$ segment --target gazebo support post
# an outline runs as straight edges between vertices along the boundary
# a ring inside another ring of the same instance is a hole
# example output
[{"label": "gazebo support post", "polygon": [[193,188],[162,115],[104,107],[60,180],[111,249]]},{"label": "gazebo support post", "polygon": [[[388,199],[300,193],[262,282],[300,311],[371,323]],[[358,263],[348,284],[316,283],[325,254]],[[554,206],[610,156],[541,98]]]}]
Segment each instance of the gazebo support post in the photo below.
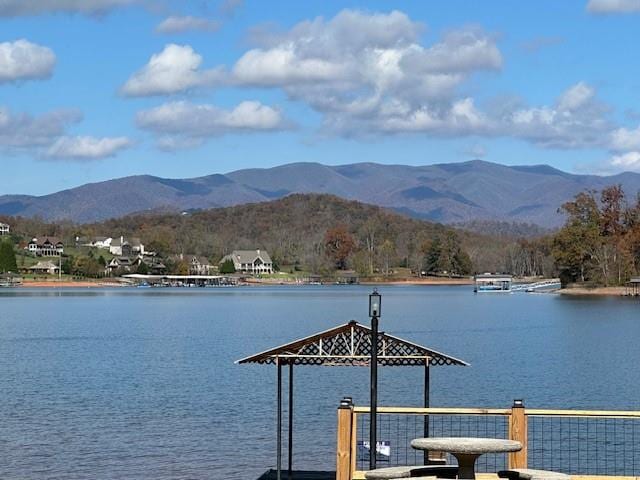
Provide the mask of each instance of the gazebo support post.
[{"label": "gazebo support post", "polygon": [[373,315],[372,320],[371,340],[370,385],[370,412],[369,453],[370,457],[369,466],[369,470],[375,470],[377,461],[377,385],[378,349],[378,317]]},{"label": "gazebo support post", "polygon": [[282,449],[282,376],[281,359],[277,355],[275,360],[277,367],[277,451],[276,474],[277,480],[281,480],[281,471]]},{"label": "gazebo support post", "polygon": [[289,365],[289,377],[288,400],[288,476],[289,480],[293,478],[292,470],[293,448],[293,407],[294,409],[293,400],[293,390],[294,386],[293,377],[293,372],[294,362],[290,360]]},{"label": "gazebo support post", "polygon": [[[424,407],[429,409],[430,403],[430,370],[429,366],[430,358],[425,356],[424,371]],[[423,431],[423,435],[425,438],[429,437],[429,415],[425,415],[424,420]],[[424,450],[424,465],[429,465],[429,452]]]}]

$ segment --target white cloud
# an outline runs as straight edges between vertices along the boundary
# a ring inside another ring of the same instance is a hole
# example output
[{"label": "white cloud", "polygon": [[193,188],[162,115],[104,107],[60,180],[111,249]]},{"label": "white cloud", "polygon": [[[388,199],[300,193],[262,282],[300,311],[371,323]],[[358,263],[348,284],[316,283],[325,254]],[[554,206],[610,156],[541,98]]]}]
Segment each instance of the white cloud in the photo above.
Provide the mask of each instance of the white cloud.
[{"label": "white cloud", "polygon": [[447,110],[431,110],[426,107],[416,110],[405,111],[403,108],[396,111],[388,110],[389,114],[380,119],[371,127],[388,132],[426,132],[444,136],[489,133],[492,128],[492,121],[481,112],[476,109],[473,99],[468,98],[455,101]]},{"label": "white cloud", "polygon": [[199,144],[204,139],[230,133],[244,133],[276,131],[285,129],[290,126],[279,110],[254,101],[244,101],[231,110],[222,109],[212,105],[204,104],[195,104],[183,101],[167,103],[149,110],[138,112],[136,120],[139,127],[153,132],[160,135],[160,146],[165,149],[182,148]]},{"label": "white cloud", "polygon": [[67,130],[71,125],[82,121],[82,114],[77,110],[58,110],[35,116],[24,113],[14,113],[4,107],[0,107],[0,152],[9,154],[28,153],[40,159],[99,159],[114,155],[122,149],[132,146],[132,142],[124,137],[112,137],[98,138],[87,136],[74,137],[67,135]]},{"label": "white cloud", "polygon": [[0,83],[31,79],[41,79],[50,77],[53,71],[56,61],[56,57],[53,51],[46,47],[35,44],[23,39],[12,42],[8,42],[0,43]]},{"label": "white cloud", "polygon": [[611,130],[612,125],[607,116],[609,108],[597,100],[595,89],[583,82],[579,82],[568,89],[558,98],[554,105],[548,106],[515,108],[503,114],[500,120],[500,134],[522,138],[543,147],[564,149],[573,148],[606,147],[608,134]]},{"label": "white cloud", "polygon": [[611,135],[611,148],[616,151],[635,150],[640,151],[640,125],[636,129],[632,130],[625,128],[620,128],[613,131]]},{"label": "white cloud", "polygon": [[182,33],[189,31],[216,32],[220,27],[222,22],[215,20],[191,16],[170,16],[161,22],[156,28],[157,33],[170,34]]},{"label": "white cloud", "polygon": [[104,14],[113,9],[119,7],[140,3],[140,0],[0,0],[0,16],[5,16],[9,17],[16,16],[36,15],[46,13],[76,13],[94,15]]},{"label": "white cloud", "polygon": [[640,12],[640,0],[589,0],[587,6],[587,10],[592,13],[599,14],[632,13],[635,12]]},{"label": "white cloud", "polygon": [[46,158],[63,159],[88,160],[101,159],[114,156],[120,151],[132,146],[132,141],[126,137],[107,137],[99,138],[88,136],[80,136],[72,137],[64,136],[56,140],[47,150],[45,154]]},{"label": "white cloud", "polygon": [[565,91],[558,100],[558,109],[562,111],[575,111],[587,105],[595,96],[595,89],[583,82],[579,82]]},{"label": "white cloud", "polygon": [[188,45],[167,44],[162,52],[153,55],[147,64],[126,82],[121,89],[121,93],[127,96],[146,96],[174,94],[205,86],[210,86],[220,81],[223,75],[221,69],[200,70],[203,58]]},{"label": "white cloud", "polygon": [[46,113],[36,117],[23,113],[12,113],[7,109],[0,106],[0,148],[4,150],[15,150],[46,146],[50,144],[60,136],[64,134],[66,128],[71,124],[79,122],[82,118],[81,112],[74,110],[62,110]]},{"label": "white cloud", "polygon": [[453,31],[446,35],[441,42],[427,48],[414,48],[403,60],[409,69],[411,64],[421,71],[442,73],[463,72],[469,72],[481,70],[499,70],[502,66],[502,56],[493,39],[478,29],[467,29],[465,30]]},{"label": "white cloud", "polygon": [[610,160],[611,166],[619,170],[640,170],[640,151],[632,151],[624,154],[618,155],[614,155]]},{"label": "white cloud", "polygon": [[[575,83],[548,105],[527,105],[523,102],[504,102],[497,107],[484,108],[462,88],[477,73],[499,71],[503,65],[503,58],[494,35],[472,26],[451,30],[433,43],[421,42],[422,25],[401,12],[372,13],[355,10],[343,10],[329,20],[321,17],[301,22],[284,32],[266,30],[253,37],[253,45],[228,69],[201,70],[202,58],[188,46],[169,45],[126,83],[122,89],[124,95],[136,96],[181,93],[195,88],[219,84],[280,89],[290,98],[304,103],[321,115],[324,133],[349,137],[361,137],[409,133],[433,136],[473,136],[518,138],[545,148],[611,148],[612,138],[622,143],[623,130],[612,136],[615,127],[610,119],[610,107],[598,100],[596,88],[584,82]],[[193,144],[199,139],[240,129],[229,124],[230,113],[209,105],[195,105],[183,102],[173,102],[138,114],[138,125],[164,136],[159,142],[168,149]],[[274,124],[280,128],[281,113],[260,105],[271,119],[279,118]],[[261,122],[254,126],[243,126],[248,130],[261,130]],[[256,111],[251,118],[259,118]]]},{"label": "white cloud", "polygon": [[318,18],[299,23],[286,33],[259,36],[257,47],[246,52],[232,67],[231,78],[238,85],[282,88],[290,98],[303,101],[324,116],[324,129],[342,135],[366,135],[374,132],[431,131],[445,133],[448,124],[458,131],[466,131],[477,118],[463,118],[468,112],[456,112],[466,100],[455,100],[455,89],[477,71],[501,69],[502,57],[493,37],[479,29],[470,27],[452,31],[435,44],[424,46],[419,41],[423,26],[398,10],[384,15],[353,10],[344,10],[331,19]]}]

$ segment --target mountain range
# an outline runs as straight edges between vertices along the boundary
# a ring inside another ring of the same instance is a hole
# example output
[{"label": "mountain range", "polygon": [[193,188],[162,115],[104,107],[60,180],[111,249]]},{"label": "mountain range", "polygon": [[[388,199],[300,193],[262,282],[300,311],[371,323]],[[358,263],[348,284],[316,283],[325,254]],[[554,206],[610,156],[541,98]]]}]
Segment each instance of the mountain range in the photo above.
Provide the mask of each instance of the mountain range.
[{"label": "mountain range", "polygon": [[43,196],[15,195],[0,195],[0,214],[30,217],[37,216],[50,221],[70,220],[84,223],[119,217],[133,213],[160,211],[180,211],[221,207],[278,199],[293,193],[324,193],[394,209],[413,217],[445,223],[462,223],[477,220],[490,220],[531,223],[548,228],[560,225],[564,218],[556,211],[560,205],[585,189],[599,189],[614,184],[621,184],[628,195],[634,197],[640,188],[640,174],[627,172],[611,176],[570,174],[546,165],[524,166],[509,166],[478,160],[465,162],[422,166],[388,165],[365,163],[331,166],[315,163],[294,163],[266,169],[245,169],[227,173],[187,179],[169,179],[146,175],[133,176],[88,184]]}]

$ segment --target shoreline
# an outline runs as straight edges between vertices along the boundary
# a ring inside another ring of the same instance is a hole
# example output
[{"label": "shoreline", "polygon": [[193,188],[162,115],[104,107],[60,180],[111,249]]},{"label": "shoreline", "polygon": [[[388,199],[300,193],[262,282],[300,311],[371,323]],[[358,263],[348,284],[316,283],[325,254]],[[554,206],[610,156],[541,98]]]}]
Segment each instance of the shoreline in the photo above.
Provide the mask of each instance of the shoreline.
[{"label": "shoreline", "polygon": [[15,286],[22,288],[96,288],[110,288],[115,287],[119,288],[125,286],[127,286],[117,282],[87,281],[48,281],[24,281],[20,284]]},{"label": "shoreline", "polygon": [[574,287],[561,289],[557,291],[559,295],[578,296],[625,296],[626,291],[625,287],[616,286],[614,287]]},{"label": "shoreline", "polygon": [[[8,288],[50,288],[54,289],[61,288],[89,288],[93,289],[110,288],[136,288],[132,284],[115,281],[93,280],[80,280],[76,281],[68,280],[59,281],[55,280],[28,280]],[[469,286],[473,285],[473,279],[467,278],[415,278],[411,279],[375,280],[363,280],[357,285],[368,286]],[[626,297],[626,289],[622,286],[614,286],[612,287],[573,287],[538,293],[549,293],[568,296],[587,296]],[[290,281],[278,281],[274,279],[253,279],[237,286],[252,286],[312,286],[309,284]],[[334,286],[337,284],[328,282],[317,286]]]},{"label": "shoreline", "polygon": [[[135,285],[113,281],[93,281],[89,280],[79,281],[65,280],[61,281],[53,280],[27,280],[13,287],[26,288],[118,288],[135,287]],[[371,286],[383,286],[387,285],[394,286],[468,286],[473,285],[473,280],[469,279],[443,278],[418,278],[414,279],[401,279],[385,281],[362,281],[358,285]],[[252,286],[304,286],[309,284],[269,279],[264,280],[256,279],[255,279],[239,285]],[[324,286],[332,286],[337,284],[328,282],[321,285]]]}]

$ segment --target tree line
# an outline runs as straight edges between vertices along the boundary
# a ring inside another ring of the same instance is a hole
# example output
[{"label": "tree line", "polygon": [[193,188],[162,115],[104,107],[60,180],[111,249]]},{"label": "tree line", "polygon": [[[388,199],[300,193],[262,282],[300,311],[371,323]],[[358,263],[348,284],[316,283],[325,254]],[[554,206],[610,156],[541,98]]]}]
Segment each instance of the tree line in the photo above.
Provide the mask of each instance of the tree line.
[{"label": "tree line", "polygon": [[[491,245],[491,239],[480,234],[467,232],[438,224],[410,218],[390,210],[328,195],[310,194],[295,194],[285,198],[269,202],[191,212],[187,214],[164,213],[133,215],[97,223],[78,225],[67,222],[51,224],[32,218],[5,218],[11,225],[17,247],[21,249],[32,235],[57,235],[68,245],[96,236],[139,237],[147,250],[157,252],[164,260],[179,254],[205,256],[214,264],[233,250],[260,248],[269,252],[275,264],[289,270],[329,274],[337,269],[353,269],[363,276],[389,275],[398,267],[420,272],[467,275],[477,270],[495,269],[492,255],[475,255],[470,252],[483,250],[481,244]],[[97,253],[93,258],[76,257],[63,264],[63,271],[95,273],[102,265]],[[164,262],[172,269],[171,262]]]},{"label": "tree line", "polygon": [[579,193],[573,200],[562,205],[561,209],[567,216],[565,225],[552,237],[552,252],[556,266],[564,283],[575,282],[585,282],[601,285],[620,285],[626,282],[630,276],[640,272],[640,195],[629,202],[620,184],[603,188],[602,192],[588,191]]},{"label": "tree line", "polygon": [[[399,268],[439,275],[464,275],[487,272],[509,273],[520,277],[561,276],[563,283],[582,282],[604,285],[622,284],[632,275],[640,273],[640,198],[628,199],[620,186],[611,186],[602,190],[581,192],[558,209],[566,215],[565,225],[553,233],[533,226],[487,221],[475,221],[471,231],[407,217],[391,210],[321,194],[295,194],[275,201],[191,212],[187,214],[163,213],[133,215],[92,224],[46,223],[36,218],[0,217],[1,221],[12,225],[12,242],[20,250],[33,234],[57,235],[69,246],[77,237],[110,236],[140,237],[147,250],[157,252],[171,270],[182,271],[185,267],[169,259],[178,254],[204,256],[214,264],[233,250],[260,248],[269,252],[275,265],[287,270],[329,274],[337,269],[352,269],[367,277],[390,275]],[[98,253],[82,257],[66,258],[62,270],[72,274],[97,275],[103,270],[105,261]],[[484,228],[492,233],[482,233]]]}]

